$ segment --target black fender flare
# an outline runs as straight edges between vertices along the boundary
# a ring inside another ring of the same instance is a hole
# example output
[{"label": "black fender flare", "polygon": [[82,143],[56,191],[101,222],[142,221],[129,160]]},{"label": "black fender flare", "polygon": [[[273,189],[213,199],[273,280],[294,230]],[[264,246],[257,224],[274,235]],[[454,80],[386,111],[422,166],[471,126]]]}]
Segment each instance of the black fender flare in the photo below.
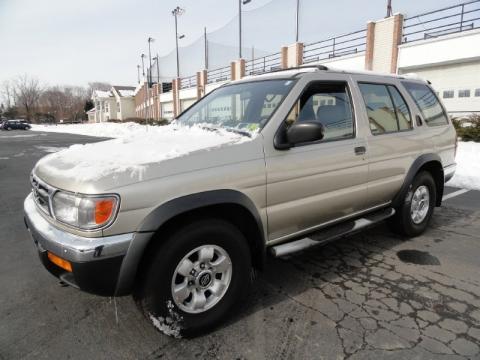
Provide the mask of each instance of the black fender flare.
[{"label": "black fender flare", "polygon": [[[410,167],[406,175],[403,183],[399,191],[394,198],[392,202],[392,206],[395,207],[399,206],[406,195],[413,180],[415,176],[418,172],[424,165],[428,163],[437,162],[441,170],[442,178],[439,183],[441,188],[437,189],[437,194],[443,195],[444,178],[443,169],[441,158],[437,154],[433,153],[426,153],[428,154],[423,154],[416,158]],[[440,206],[442,201],[441,197],[437,196],[436,202],[436,206]]]},{"label": "black fender flare", "polygon": [[240,191],[228,189],[221,189],[185,195],[168,201],[157,207],[146,217],[137,230],[137,232],[151,232],[156,231],[169,220],[180,214],[197,209],[209,206],[227,204],[234,204],[239,205],[247,209],[254,218],[256,222],[263,241],[265,244],[265,237],[264,230],[261,218],[253,201]]},{"label": "black fender flare", "polygon": [[156,231],[170,220],[177,216],[190,211],[214,205],[222,205],[233,204],[241,206],[249,212],[254,218],[258,228],[259,238],[254,242],[255,248],[251,250],[258,256],[258,261],[257,265],[260,269],[263,268],[266,258],[266,246],[265,235],[262,221],[258,211],[251,199],[239,191],[228,189],[221,189],[219,190],[207,191],[183,196],[170,200],[160,205],[149,213],[137,229],[135,237],[130,247],[122,265],[116,291],[116,296],[124,295],[128,294],[132,291],[140,263],[144,255],[145,250],[152,239]]}]

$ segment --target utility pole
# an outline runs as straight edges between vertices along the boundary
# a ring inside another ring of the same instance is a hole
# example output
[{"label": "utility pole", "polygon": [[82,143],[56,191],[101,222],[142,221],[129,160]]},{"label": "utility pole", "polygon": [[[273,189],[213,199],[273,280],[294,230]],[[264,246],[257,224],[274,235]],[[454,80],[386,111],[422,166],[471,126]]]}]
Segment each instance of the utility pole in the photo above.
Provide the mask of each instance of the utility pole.
[{"label": "utility pole", "polygon": [[239,16],[238,14],[239,20],[239,59],[243,58],[242,57],[242,4],[245,5],[252,1],[250,0],[238,0],[238,8]]},{"label": "utility pole", "polygon": [[149,85],[149,87],[152,82],[152,71],[151,73],[152,66],[151,49],[151,42],[155,41],[154,40],[153,38],[149,37],[147,41],[148,41],[149,59],[149,69],[147,79],[147,81]]},{"label": "utility pole", "polygon": [[142,53],[141,55],[142,67],[142,75],[145,76],[144,62],[145,54]]},{"label": "utility pole", "polygon": [[157,72],[157,83],[160,87],[160,80],[159,65],[159,56],[157,52],[156,58]]},{"label": "utility pole", "polygon": [[172,11],[172,15],[174,16],[175,20],[175,34],[176,50],[176,54],[177,74],[177,79],[180,75],[179,68],[179,57],[178,40],[183,38],[185,36],[183,35],[178,36],[178,26],[177,17],[183,14],[184,13],[184,9],[183,9],[178,6],[173,10]]},{"label": "utility pole", "polygon": [[299,16],[300,4],[300,0],[297,0],[296,3],[296,20],[295,24],[296,28],[295,42],[298,42],[299,40]]},{"label": "utility pole", "polygon": [[392,10],[392,4],[391,6],[392,0],[388,0],[387,7],[387,13],[386,18],[391,17],[393,15]]},{"label": "utility pole", "polygon": [[137,83],[140,83],[140,65],[137,64]]},{"label": "utility pole", "polygon": [[204,29],[204,68],[207,69],[208,69],[208,48],[207,31],[205,26]]}]

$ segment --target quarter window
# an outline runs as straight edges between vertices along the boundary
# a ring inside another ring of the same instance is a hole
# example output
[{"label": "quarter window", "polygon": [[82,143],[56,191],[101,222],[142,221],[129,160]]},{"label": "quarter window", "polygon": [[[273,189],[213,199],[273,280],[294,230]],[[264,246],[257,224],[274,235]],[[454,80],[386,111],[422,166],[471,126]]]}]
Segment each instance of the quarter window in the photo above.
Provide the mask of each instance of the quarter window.
[{"label": "quarter window", "polygon": [[458,91],[458,95],[460,98],[469,97],[470,97],[470,90],[468,89],[463,89],[465,90],[460,90]]},{"label": "quarter window", "polygon": [[308,86],[308,87],[295,104],[286,119],[287,127],[297,122],[320,122],[324,127],[324,136],[322,141],[336,140],[354,137],[354,131],[352,107],[347,85],[343,83],[327,82],[329,83],[316,82]]},{"label": "quarter window", "polygon": [[403,98],[396,88],[390,85],[361,83],[359,85],[366,107],[371,131],[373,135],[376,135],[404,130],[408,130],[412,128],[411,116],[408,107]]},{"label": "quarter window", "polygon": [[421,112],[424,119],[428,126],[444,125],[448,123],[448,120],[445,112],[439,101],[431,89],[427,86],[423,84],[410,82],[403,82],[405,87],[414,100],[416,104]]}]

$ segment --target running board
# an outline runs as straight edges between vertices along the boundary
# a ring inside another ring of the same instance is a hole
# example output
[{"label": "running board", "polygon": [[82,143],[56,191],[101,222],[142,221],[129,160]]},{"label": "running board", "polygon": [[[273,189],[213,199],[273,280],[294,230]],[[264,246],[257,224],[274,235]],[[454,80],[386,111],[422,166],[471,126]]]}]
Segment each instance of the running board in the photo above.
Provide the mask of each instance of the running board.
[{"label": "running board", "polygon": [[304,250],[314,246],[320,245],[356,232],[386,219],[394,215],[396,211],[392,208],[388,208],[367,215],[361,218],[341,223],[322,230],[319,230],[302,239],[277,245],[270,248],[271,254],[275,257],[280,257]]}]

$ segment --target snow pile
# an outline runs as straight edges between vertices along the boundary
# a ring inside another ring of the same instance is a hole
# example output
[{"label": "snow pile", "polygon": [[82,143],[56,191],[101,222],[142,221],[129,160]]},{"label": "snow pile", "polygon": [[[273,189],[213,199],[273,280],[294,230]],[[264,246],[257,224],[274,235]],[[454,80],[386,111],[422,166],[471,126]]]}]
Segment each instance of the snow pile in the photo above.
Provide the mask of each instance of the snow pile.
[{"label": "snow pile", "polygon": [[178,125],[169,125],[160,127],[149,127],[147,133],[145,126],[141,126],[143,131],[139,132],[135,125],[130,135],[123,135],[116,139],[96,143],[73,145],[67,149],[49,155],[40,160],[37,164],[44,171],[56,176],[74,178],[83,181],[97,180],[105,176],[125,172],[129,173],[131,177],[135,177],[142,180],[146,165],[186,155],[197,150],[216,148],[224,144],[232,144],[247,141],[252,138],[224,130],[209,130],[196,126],[190,127]]},{"label": "snow pile", "polygon": [[475,190],[480,190],[480,143],[470,142],[459,142],[456,156],[457,168],[454,177],[446,184],[449,186]]},{"label": "snow pile", "polygon": [[134,135],[136,133],[140,133],[143,135],[147,132],[153,131],[154,132],[158,130],[157,127],[146,126],[131,122],[125,123],[111,123],[105,122],[103,123],[70,124],[48,125],[38,125],[32,124],[32,130],[35,131],[50,132],[67,133],[98,137],[105,137],[116,138]]}]

